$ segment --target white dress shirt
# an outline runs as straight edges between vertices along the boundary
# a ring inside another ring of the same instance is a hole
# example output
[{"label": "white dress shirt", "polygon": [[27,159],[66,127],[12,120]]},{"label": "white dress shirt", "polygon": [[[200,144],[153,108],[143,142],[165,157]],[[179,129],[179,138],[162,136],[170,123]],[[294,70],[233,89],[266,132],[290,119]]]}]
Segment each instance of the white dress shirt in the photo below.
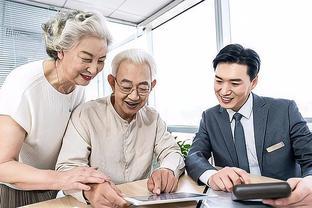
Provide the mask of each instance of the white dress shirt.
[{"label": "white dress shirt", "polygon": [[[250,173],[254,175],[261,175],[261,172],[259,166],[256,152],[255,139],[254,133],[253,118],[253,108],[252,110],[253,102],[253,97],[251,93],[250,95],[246,102],[240,109],[238,113],[242,114],[241,123],[244,129],[244,132],[246,145],[248,161],[249,163]],[[216,170],[207,170],[199,177],[200,181],[201,181],[206,184],[211,176],[217,172]],[[228,115],[229,115],[229,119],[231,122],[231,127],[232,135],[234,135],[235,121],[236,120],[232,118],[236,112],[230,109],[227,109]],[[235,143],[235,140],[233,136],[234,141]]]}]

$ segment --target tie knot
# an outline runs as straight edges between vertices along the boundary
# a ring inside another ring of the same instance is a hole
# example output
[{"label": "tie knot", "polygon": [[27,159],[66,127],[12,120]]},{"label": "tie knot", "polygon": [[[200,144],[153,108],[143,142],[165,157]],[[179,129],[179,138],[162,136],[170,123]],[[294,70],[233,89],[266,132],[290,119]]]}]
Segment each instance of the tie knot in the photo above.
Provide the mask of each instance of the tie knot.
[{"label": "tie knot", "polygon": [[242,117],[242,114],[238,113],[235,113],[233,117],[236,121],[240,121]]}]

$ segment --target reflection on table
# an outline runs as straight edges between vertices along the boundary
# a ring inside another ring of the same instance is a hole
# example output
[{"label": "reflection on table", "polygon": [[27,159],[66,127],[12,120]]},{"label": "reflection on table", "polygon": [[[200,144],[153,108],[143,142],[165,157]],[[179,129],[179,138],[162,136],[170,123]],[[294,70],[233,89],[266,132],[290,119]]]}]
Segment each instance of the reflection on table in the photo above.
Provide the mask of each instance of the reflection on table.
[{"label": "reflection on table", "polygon": [[[58,208],[90,208],[90,206],[80,202],[74,198],[70,196],[66,196],[59,198],[26,206],[25,208],[53,208],[57,207]],[[136,196],[147,195],[151,193],[147,189],[146,185],[147,179],[143,180],[123,184],[118,185],[118,188],[125,194],[129,196]],[[177,192],[203,193],[204,186],[198,186],[188,175],[184,175],[180,178]],[[159,208],[163,207],[174,208],[194,208],[198,202],[180,202],[182,203],[163,204],[157,205],[141,206],[147,208]],[[260,176],[252,176],[251,180],[252,183],[275,182],[280,181],[278,180]],[[220,207],[218,203],[217,204],[215,200],[211,200],[219,196],[215,196],[207,199],[209,201],[204,201],[202,208],[204,208],[208,203],[209,207]],[[227,202],[232,202],[230,197],[230,193],[218,192],[212,192],[215,194],[219,194],[220,200],[227,200]],[[239,207],[241,207],[242,203],[238,203]],[[231,205],[230,207],[237,207]]]},{"label": "reflection on table", "polygon": [[206,200],[203,200],[201,208],[222,208],[226,207],[231,208],[245,208],[249,207],[256,208],[264,208],[271,207],[263,204],[262,204],[260,200],[248,201],[243,201],[245,202],[239,201],[233,201],[231,195],[231,193],[218,191],[213,191],[212,189],[208,189],[207,193],[207,197],[208,196]]}]

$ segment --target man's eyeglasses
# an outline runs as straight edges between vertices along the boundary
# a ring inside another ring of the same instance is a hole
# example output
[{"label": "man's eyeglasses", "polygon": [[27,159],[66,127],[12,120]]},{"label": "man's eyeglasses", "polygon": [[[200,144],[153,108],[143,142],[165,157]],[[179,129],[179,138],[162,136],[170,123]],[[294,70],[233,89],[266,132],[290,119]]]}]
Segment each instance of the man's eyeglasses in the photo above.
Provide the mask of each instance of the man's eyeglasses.
[{"label": "man's eyeglasses", "polygon": [[150,92],[151,88],[149,84],[140,84],[135,87],[131,84],[128,82],[121,82],[120,85],[115,77],[115,81],[119,88],[121,92],[127,95],[131,94],[134,90],[136,90],[139,96],[147,96]]}]

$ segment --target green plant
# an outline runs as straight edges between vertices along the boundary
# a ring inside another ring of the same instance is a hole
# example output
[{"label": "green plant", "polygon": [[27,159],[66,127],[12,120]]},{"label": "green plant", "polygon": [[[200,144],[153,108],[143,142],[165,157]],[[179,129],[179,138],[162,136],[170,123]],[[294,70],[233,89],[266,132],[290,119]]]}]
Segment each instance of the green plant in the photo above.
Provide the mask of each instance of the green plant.
[{"label": "green plant", "polygon": [[190,144],[184,143],[188,140],[183,140],[185,141],[177,141],[177,143],[179,146],[181,150],[181,152],[184,158],[186,158],[189,150],[191,146]]}]

